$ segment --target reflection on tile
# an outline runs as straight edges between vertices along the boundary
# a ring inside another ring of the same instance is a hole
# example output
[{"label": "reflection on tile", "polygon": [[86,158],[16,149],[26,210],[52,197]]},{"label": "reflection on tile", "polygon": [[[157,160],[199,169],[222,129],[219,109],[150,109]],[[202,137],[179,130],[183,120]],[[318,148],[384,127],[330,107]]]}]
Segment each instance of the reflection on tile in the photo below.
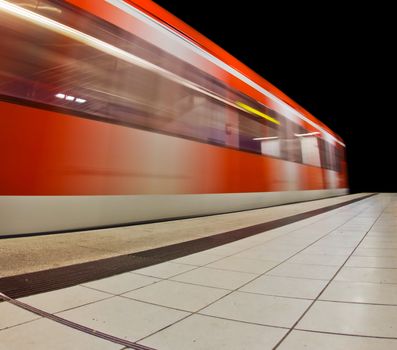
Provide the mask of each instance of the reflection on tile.
[{"label": "reflection on tile", "polygon": [[178,274],[194,269],[196,267],[183,264],[169,262],[159,264],[132,271],[135,273],[153,277],[162,278],[169,278]]},{"label": "reflection on tile", "polygon": [[397,306],[389,306],[349,303],[345,303],[318,301],[312,306],[308,312],[297,325],[296,329],[320,331],[335,333],[372,336],[389,337],[395,337],[397,326]]},{"label": "reflection on tile", "polygon": [[144,303],[120,297],[113,297],[113,298],[60,313],[59,316],[88,327],[126,339],[135,341],[179,320],[189,314],[184,312]]},{"label": "reflection on tile", "polygon": [[322,300],[341,301],[361,303],[390,304],[397,305],[397,284],[381,284],[361,282],[332,281],[320,298]]},{"label": "reflection on tile", "polygon": [[309,279],[300,279],[287,277],[271,276],[265,276],[260,277],[241,288],[241,291],[271,295],[315,299],[317,296],[328,282],[328,281]]},{"label": "reflection on tile", "polygon": [[224,290],[188,284],[166,280],[125,294],[123,296],[160,305],[194,312],[206,306],[229,292]]},{"label": "reflection on tile", "polygon": [[94,290],[85,288],[81,286],[76,286],[53,291],[39,294],[19,299],[20,301],[50,313],[54,313],[86,304],[111,297],[109,294]]},{"label": "reflection on tile", "polygon": [[215,269],[207,268],[203,267],[203,268],[196,269],[175,277],[172,280],[196,284],[200,285],[226,289],[233,290],[241,286],[247,282],[257,277],[257,275],[248,273],[232,271]]},{"label": "reflection on tile", "polygon": [[38,320],[0,331],[0,349],[5,350],[18,350],[22,349],[37,350],[49,349],[54,350],[82,350],[86,349],[105,350],[116,350],[120,349],[120,345],[99,338],[46,319]]},{"label": "reflection on tile", "polygon": [[0,302],[0,330],[6,328],[36,319],[41,317],[37,315],[24,310],[7,302]]},{"label": "reflection on tile", "polygon": [[388,350],[397,348],[397,340],[363,337],[339,335],[301,331],[294,330],[285,339],[278,348],[280,350],[344,350]]},{"label": "reflection on tile", "polygon": [[130,273],[124,273],[119,275],[114,276],[83,284],[85,286],[103,291],[114,294],[119,294],[154,283],[161,280],[156,278]]},{"label": "reflection on tile", "polygon": [[261,350],[273,348],[287,331],[286,329],[275,328],[238,322],[199,315],[192,315],[186,319],[160,332],[153,335],[141,342],[143,344],[157,349],[166,350],[186,349],[193,350]]},{"label": "reflection on tile", "polygon": [[268,296],[256,294],[235,292],[204,309],[199,313],[219,317],[241,321],[251,322],[259,324],[286,327],[291,327],[302,314],[310,304],[311,300],[296,299]]}]

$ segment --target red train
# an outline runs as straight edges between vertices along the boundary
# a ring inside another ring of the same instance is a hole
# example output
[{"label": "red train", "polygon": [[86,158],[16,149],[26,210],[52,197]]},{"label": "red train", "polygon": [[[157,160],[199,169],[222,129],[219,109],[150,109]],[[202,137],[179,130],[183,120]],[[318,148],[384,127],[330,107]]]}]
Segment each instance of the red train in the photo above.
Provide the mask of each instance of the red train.
[{"label": "red train", "polygon": [[344,194],[348,191],[343,141],[327,127],[273,86],[216,45],[151,1],[145,0],[124,0],[10,1],[0,0],[0,27],[2,33],[0,59],[0,143],[1,150],[0,195],[0,235],[71,230],[153,220],[227,212]]}]

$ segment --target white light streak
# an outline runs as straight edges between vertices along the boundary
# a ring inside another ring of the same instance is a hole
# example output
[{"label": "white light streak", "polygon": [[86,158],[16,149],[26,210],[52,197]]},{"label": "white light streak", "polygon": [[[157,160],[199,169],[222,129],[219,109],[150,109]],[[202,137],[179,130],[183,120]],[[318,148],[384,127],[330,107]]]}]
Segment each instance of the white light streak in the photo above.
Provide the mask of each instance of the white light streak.
[{"label": "white light streak", "polygon": [[280,137],[274,136],[272,137],[263,137],[253,138],[253,140],[259,141],[264,140],[268,140],[277,139]]},{"label": "white light streak", "polygon": [[148,70],[154,71],[158,74],[200,93],[208,96],[232,107],[246,112],[243,108],[239,107],[235,103],[222,98],[211,92],[181,77],[132,54],[105,42],[58,22],[10,3],[4,0],[0,0],[0,9],[12,15],[52,31],[70,38],[105,53]]},{"label": "white light streak", "polygon": [[311,132],[311,133],[295,134],[294,135],[298,137],[312,136],[322,134],[319,132]]}]

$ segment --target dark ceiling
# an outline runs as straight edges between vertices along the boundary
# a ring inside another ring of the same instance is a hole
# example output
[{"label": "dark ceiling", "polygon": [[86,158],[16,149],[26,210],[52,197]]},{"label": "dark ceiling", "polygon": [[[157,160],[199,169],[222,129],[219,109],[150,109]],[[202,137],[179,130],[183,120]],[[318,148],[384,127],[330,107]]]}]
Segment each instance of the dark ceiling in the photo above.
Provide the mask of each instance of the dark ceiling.
[{"label": "dark ceiling", "polygon": [[216,2],[202,1],[198,2],[159,0],[156,2],[215,42],[279,88],[335,131],[345,140],[347,147],[350,187],[353,192],[366,191],[397,191],[397,173],[391,169],[397,161],[397,148],[394,144],[396,114],[392,108],[392,101],[394,58],[391,53],[395,42],[392,36],[391,10],[375,4],[354,6],[333,2],[302,5],[302,3],[291,5],[283,2],[270,6],[266,3],[262,9],[257,8],[258,1],[245,1],[237,6],[230,2]]}]

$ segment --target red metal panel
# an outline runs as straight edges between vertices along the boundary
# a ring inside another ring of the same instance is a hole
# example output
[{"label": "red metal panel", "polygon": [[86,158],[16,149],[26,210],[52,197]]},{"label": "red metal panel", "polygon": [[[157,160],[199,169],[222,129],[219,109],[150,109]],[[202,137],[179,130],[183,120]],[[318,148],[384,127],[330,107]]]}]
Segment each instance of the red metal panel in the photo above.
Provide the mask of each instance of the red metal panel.
[{"label": "red metal panel", "polygon": [[[0,102],[0,147],[3,151],[0,157],[2,166],[0,174],[0,195],[95,195],[224,193],[279,191],[291,189],[289,184],[282,179],[288,177],[285,168],[286,161],[155,133],[29,107],[4,102]],[[299,180],[294,189],[323,189],[321,169],[294,163]]]}]

